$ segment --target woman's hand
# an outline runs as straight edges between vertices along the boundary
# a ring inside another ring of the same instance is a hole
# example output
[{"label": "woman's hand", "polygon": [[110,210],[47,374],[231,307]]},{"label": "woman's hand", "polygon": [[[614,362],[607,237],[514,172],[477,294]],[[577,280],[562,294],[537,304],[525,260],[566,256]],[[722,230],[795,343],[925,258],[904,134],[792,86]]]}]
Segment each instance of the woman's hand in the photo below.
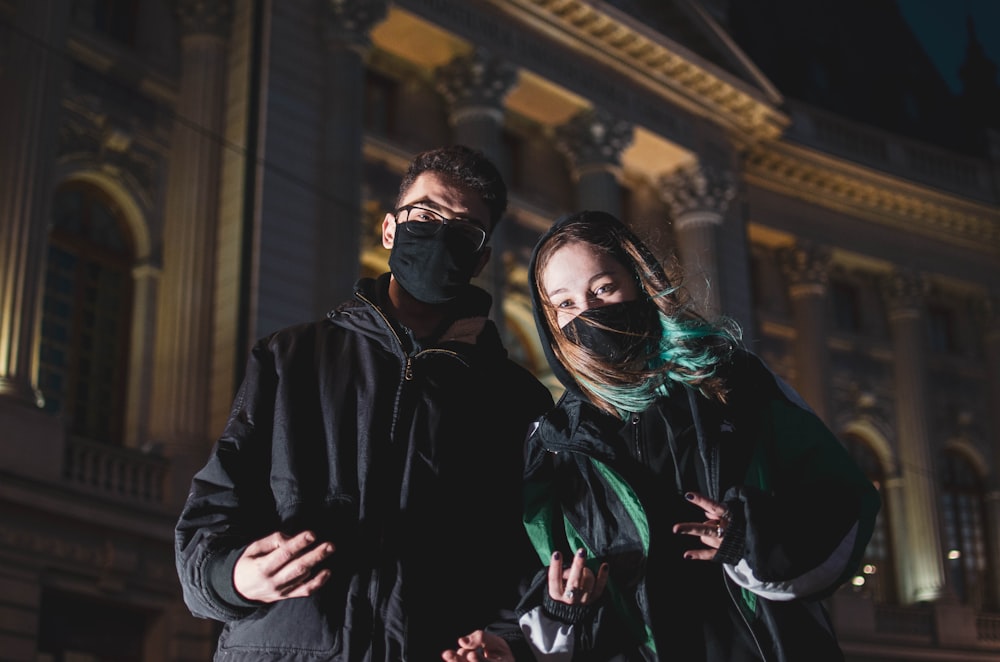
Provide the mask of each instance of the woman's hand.
[{"label": "woman's hand", "polygon": [[685,494],[685,498],[703,510],[706,518],[704,522],[679,523],[674,525],[673,533],[696,536],[710,549],[694,549],[684,552],[684,558],[699,560],[713,560],[720,546],[730,519],[729,509],[726,505],[707,498],[698,493],[690,492]]},{"label": "woman's hand", "polygon": [[577,551],[569,568],[564,569],[561,554],[557,551],[553,553],[548,572],[549,595],[553,600],[567,604],[588,604],[594,602],[600,598],[608,580],[609,568],[607,563],[603,563],[599,568],[596,576],[585,564],[586,552],[582,548]]},{"label": "woman's hand", "polygon": [[485,660],[492,662],[514,662],[514,657],[506,641],[499,636],[478,630],[458,640],[459,649],[453,651],[448,649],[442,653],[442,659],[448,662],[481,662]]}]

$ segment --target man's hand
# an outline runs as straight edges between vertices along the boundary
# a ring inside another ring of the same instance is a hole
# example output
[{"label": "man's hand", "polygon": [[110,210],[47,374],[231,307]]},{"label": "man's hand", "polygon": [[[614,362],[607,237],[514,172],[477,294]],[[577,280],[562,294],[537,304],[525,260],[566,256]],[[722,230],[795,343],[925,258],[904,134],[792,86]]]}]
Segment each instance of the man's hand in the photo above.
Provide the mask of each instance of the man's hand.
[{"label": "man's hand", "polygon": [[330,569],[324,569],[316,572],[316,566],[330,555],[336,549],[332,543],[324,542],[314,545],[315,535],[308,530],[290,537],[278,532],[251,543],[237,561],[234,568],[233,579],[235,590],[245,599],[266,603],[311,595],[330,578]]}]

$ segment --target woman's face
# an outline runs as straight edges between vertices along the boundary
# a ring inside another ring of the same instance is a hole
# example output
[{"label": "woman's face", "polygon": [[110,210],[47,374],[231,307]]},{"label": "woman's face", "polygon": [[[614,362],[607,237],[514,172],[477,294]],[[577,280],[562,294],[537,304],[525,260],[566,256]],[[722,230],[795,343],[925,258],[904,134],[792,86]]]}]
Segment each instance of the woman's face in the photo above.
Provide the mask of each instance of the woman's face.
[{"label": "woman's face", "polygon": [[543,299],[555,308],[557,323],[560,328],[586,310],[622,302],[635,300],[639,295],[637,283],[627,268],[610,255],[584,242],[573,242],[564,245],[554,251],[540,274],[538,284]]}]

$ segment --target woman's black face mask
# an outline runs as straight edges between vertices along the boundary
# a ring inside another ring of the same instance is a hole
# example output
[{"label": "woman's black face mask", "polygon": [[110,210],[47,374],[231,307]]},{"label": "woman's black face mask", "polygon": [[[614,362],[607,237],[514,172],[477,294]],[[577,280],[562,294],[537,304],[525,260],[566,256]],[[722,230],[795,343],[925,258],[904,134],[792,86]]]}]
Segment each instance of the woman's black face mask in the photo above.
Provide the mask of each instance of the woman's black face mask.
[{"label": "woman's black face mask", "polygon": [[595,308],[590,308],[568,322],[561,329],[564,335],[573,343],[582,346],[612,362],[619,363],[631,363],[647,357],[655,346],[661,332],[661,327],[656,308],[645,296],[635,300],[617,303]]}]

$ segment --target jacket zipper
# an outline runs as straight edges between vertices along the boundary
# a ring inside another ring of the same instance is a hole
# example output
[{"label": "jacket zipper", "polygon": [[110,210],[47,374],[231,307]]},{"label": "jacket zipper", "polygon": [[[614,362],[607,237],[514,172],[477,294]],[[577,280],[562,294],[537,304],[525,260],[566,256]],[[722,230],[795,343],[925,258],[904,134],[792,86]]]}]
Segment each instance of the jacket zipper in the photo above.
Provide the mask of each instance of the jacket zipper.
[{"label": "jacket zipper", "polygon": [[722,580],[725,588],[733,604],[752,639],[759,654],[761,659],[766,662],[768,660],[753,629],[743,611],[738,599],[734,594],[730,582],[727,580],[724,568],[720,568],[722,575]]},{"label": "jacket zipper", "polygon": [[643,454],[641,442],[641,436],[639,427],[640,419],[640,415],[637,413],[633,413],[631,422],[633,427],[633,440],[636,459],[641,462],[643,459]]}]

